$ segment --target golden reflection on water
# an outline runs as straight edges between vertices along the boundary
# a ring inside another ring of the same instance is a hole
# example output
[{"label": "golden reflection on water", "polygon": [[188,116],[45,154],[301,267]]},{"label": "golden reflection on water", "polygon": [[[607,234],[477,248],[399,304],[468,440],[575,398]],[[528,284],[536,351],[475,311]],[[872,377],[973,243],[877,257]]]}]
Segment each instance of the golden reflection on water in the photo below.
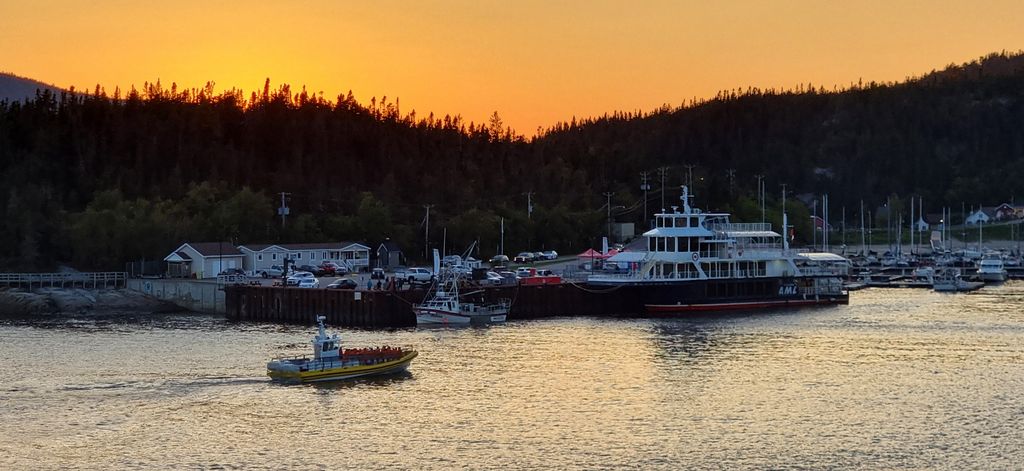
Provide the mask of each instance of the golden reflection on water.
[{"label": "golden reflection on water", "polygon": [[265,362],[274,355],[305,353],[313,328],[228,324],[209,317],[164,317],[152,319],[80,318],[69,320],[0,323],[0,352],[9,372],[0,384],[0,468],[222,467],[420,469],[463,467],[478,469],[540,468],[716,468],[823,467],[912,468],[1015,467],[1024,445],[1024,283],[1015,282],[967,295],[948,295],[916,290],[870,290],[855,293],[847,307],[673,320],[560,318],[462,330],[347,331],[342,336],[349,345],[408,345],[421,352],[405,375],[326,384],[287,386],[270,383],[263,375]]}]

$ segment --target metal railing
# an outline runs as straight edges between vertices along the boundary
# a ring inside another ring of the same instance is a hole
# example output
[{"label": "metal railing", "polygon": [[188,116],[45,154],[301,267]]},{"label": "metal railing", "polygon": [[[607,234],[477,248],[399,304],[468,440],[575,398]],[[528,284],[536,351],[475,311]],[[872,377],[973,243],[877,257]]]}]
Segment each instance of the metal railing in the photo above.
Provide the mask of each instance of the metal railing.
[{"label": "metal railing", "polygon": [[746,232],[755,231],[764,232],[771,231],[771,223],[707,223],[706,226],[710,231],[735,232]]},{"label": "metal railing", "polygon": [[0,273],[0,285],[25,287],[29,288],[36,287],[49,287],[122,288],[126,286],[127,272],[76,272],[74,273]]}]

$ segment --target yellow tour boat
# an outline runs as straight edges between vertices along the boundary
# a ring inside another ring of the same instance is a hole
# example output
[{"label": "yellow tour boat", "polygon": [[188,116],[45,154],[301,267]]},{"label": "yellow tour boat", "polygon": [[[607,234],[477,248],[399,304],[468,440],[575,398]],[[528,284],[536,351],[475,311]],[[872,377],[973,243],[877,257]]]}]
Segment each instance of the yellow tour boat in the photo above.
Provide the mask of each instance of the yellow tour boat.
[{"label": "yellow tour boat", "polygon": [[327,335],[324,324],[325,316],[318,316],[318,333],[312,341],[314,354],[312,358],[305,357],[297,358],[277,358],[267,364],[268,376],[277,381],[298,383],[341,380],[365,376],[390,374],[405,371],[418,353],[416,351],[393,347],[368,348],[364,349],[341,349],[339,334]]}]

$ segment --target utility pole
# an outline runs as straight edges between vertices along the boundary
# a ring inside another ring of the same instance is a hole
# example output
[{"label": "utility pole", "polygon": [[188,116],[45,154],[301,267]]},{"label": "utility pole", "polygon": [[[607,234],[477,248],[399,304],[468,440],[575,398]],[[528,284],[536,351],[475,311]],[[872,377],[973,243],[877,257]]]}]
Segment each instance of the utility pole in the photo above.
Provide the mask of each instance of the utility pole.
[{"label": "utility pole", "polygon": [[289,215],[290,211],[286,204],[286,197],[290,195],[290,193],[282,192],[280,193],[281,199],[281,205],[278,209],[278,213],[281,218],[281,225],[283,231],[286,225],[286,216]]},{"label": "utility pole", "polygon": [[608,236],[608,240],[611,241],[611,217],[610,212],[611,208],[610,199],[614,194],[614,192],[607,192],[603,193],[607,200],[606,206],[607,210],[607,225],[608,227],[607,232]]},{"label": "utility pole", "polygon": [[432,205],[423,205],[426,211],[425,222],[425,231],[424,235],[425,245],[425,258],[429,258],[429,221],[430,209],[435,205],[431,204]]},{"label": "utility pole", "polygon": [[667,173],[668,167],[660,167],[658,170],[660,178],[661,184],[661,207],[663,213],[665,210],[665,178]]},{"label": "utility pole", "polygon": [[647,202],[647,193],[650,188],[649,182],[649,172],[645,171],[640,173],[641,179],[642,180],[641,189],[643,192],[643,198],[644,204],[643,217],[645,222],[644,226],[646,231],[646,222],[648,217]]},{"label": "utility pole", "polygon": [[532,196],[535,192],[530,191],[523,194],[527,197],[528,202],[527,209],[528,220],[531,219],[532,215],[533,208],[532,203]]},{"label": "utility pole", "polygon": [[783,242],[783,246],[784,250],[788,252],[789,248],[789,241],[788,224],[786,210],[786,186],[788,186],[784,183],[780,186],[782,186],[782,220]]},{"label": "utility pole", "polygon": [[812,250],[817,250],[817,207],[818,203],[817,199],[814,199],[812,206],[813,207],[812,212]]}]

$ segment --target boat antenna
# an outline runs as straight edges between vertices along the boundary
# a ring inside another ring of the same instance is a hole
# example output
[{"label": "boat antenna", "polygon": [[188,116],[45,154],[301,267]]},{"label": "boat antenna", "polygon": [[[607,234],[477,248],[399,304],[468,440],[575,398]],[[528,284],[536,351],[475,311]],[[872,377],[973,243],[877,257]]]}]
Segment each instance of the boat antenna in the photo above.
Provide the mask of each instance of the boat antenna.
[{"label": "boat antenna", "polygon": [[688,185],[682,185],[682,194],[680,198],[683,204],[683,214],[687,214],[691,213],[691,208],[689,202],[690,196],[688,192]]}]

